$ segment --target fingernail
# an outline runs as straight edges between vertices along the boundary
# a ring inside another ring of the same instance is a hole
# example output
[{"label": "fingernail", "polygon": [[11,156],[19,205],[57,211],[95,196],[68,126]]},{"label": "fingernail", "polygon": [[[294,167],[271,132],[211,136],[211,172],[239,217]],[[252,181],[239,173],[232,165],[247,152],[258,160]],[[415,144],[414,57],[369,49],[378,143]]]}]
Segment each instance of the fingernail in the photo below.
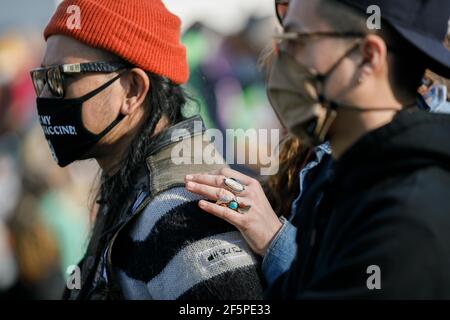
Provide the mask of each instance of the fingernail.
[{"label": "fingernail", "polygon": [[202,208],[205,208],[206,206],[206,202],[204,200],[200,200],[199,202],[199,206]]},{"label": "fingernail", "polygon": [[194,183],[190,182],[189,181],[186,185],[187,188],[189,189],[193,189],[195,185]]},{"label": "fingernail", "polygon": [[185,178],[187,180],[193,180],[193,176],[191,175],[186,175]]}]

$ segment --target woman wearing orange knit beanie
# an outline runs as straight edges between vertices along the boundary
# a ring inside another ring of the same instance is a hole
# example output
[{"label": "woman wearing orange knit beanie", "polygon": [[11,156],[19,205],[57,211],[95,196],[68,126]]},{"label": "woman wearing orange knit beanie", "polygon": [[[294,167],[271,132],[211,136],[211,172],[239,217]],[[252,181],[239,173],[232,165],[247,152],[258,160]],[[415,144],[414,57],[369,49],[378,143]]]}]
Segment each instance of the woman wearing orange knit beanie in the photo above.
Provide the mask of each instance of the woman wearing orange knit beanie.
[{"label": "woman wearing orange knit beanie", "polygon": [[205,214],[198,207],[198,197],[185,190],[183,179],[187,173],[204,172],[220,169],[222,165],[194,164],[193,156],[185,156],[181,165],[171,159],[173,151],[202,137],[204,126],[200,116],[186,118],[183,113],[186,97],[181,85],[189,79],[185,47],[180,42],[180,19],[168,11],[160,0],[66,0],[61,3],[44,31],[47,46],[41,67],[30,71],[36,91],[39,120],[55,161],[63,167],[77,160],[96,159],[102,169],[102,177],[96,203],[97,213],[90,241],[85,256],[71,277],[64,294],[65,299],[260,299],[263,290],[259,276],[258,261],[237,230],[219,219]]}]

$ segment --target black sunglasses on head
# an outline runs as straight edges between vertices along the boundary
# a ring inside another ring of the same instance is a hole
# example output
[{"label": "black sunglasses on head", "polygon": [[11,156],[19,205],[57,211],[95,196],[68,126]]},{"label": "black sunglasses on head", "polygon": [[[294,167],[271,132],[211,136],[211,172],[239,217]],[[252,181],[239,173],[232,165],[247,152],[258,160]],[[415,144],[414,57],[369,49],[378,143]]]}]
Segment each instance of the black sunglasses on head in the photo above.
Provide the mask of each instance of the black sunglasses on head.
[{"label": "black sunglasses on head", "polygon": [[45,67],[37,68],[30,71],[31,77],[36,94],[39,98],[47,84],[52,96],[59,98],[64,98],[66,85],[65,80],[69,77],[84,73],[109,73],[119,71],[119,70],[132,67],[131,64],[119,62],[90,62],[86,63],[64,64]]}]

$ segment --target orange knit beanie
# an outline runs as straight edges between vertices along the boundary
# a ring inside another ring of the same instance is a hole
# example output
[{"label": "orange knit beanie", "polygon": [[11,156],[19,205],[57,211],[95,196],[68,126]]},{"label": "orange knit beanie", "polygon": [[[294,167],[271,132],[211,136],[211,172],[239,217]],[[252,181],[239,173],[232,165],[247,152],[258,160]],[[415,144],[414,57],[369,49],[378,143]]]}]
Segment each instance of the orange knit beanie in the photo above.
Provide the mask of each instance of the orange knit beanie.
[{"label": "orange knit beanie", "polygon": [[[180,41],[180,19],[168,11],[161,0],[65,0],[59,6],[44,31],[45,40],[54,34],[66,35],[78,40],[92,47],[104,49],[145,70],[165,77],[180,85],[188,80],[188,70],[186,50]],[[79,13],[79,22],[76,26],[70,24],[75,12]]]}]

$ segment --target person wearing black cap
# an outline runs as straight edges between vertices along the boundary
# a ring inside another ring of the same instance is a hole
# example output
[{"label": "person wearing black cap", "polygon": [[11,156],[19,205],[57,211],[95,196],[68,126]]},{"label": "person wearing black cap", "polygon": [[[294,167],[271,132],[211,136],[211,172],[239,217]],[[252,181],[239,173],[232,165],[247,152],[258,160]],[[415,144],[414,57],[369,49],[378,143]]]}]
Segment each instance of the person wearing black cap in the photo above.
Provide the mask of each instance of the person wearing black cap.
[{"label": "person wearing black cap", "polygon": [[[268,293],[272,299],[368,298],[395,299],[399,298],[428,299],[450,298],[450,142],[450,119],[448,115],[427,113],[416,106],[416,94],[426,68],[445,77],[450,78],[450,53],[443,45],[450,16],[449,1],[373,0],[291,0],[284,22],[284,32],[279,38],[278,55],[273,64],[268,86],[269,97],[281,120],[296,134],[314,145],[326,138],[330,140],[336,162],[332,178],[307,193],[294,223],[299,229],[297,236],[298,252],[290,270],[280,277]],[[377,5],[381,13],[381,30],[368,30],[366,10],[372,5]],[[315,199],[313,194],[324,190],[325,194],[318,209],[309,199]]]},{"label": "person wearing black cap", "polygon": [[[426,69],[450,79],[450,53],[443,45],[450,16],[450,2],[441,0],[291,0],[279,4],[279,16],[283,16],[283,33],[276,37],[276,55],[271,63],[267,87],[272,106],[285,127],[304,144],[314,147],[329,140],[334,160],[331,177],[315,182],[306,190],[292,223],[298,229],[296,237],[297,253],[290,267],[269,289],[267,297],[273,299],[334,299],[367,298],[390,299],[450,298],[450,138],[450,115],[434,114],[421,109],[418,97],[418,90]],[[264,256],[268,250],[267,243],[280,242],[280,231],[284,228],[272,218],[276,215],[258,182],[238,172],[227,170],[190,177],[189,190],[217,201],[217,195],[230,194],[222,182],[226,178],[238,179],[244,186],[235,201],[247,205],[244,215],[207,201],[199,201],[200,208],[235,225],[245,236],[254,251]],[[255,229],[256,221],[274,228]]]}]

